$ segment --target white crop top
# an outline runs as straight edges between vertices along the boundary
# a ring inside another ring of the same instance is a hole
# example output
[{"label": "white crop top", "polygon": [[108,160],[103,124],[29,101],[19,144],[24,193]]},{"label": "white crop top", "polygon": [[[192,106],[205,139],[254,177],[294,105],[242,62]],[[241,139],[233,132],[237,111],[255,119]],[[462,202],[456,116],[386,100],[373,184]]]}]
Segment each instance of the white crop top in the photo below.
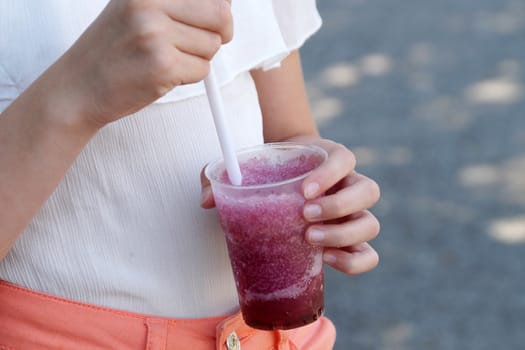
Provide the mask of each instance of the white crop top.
[{"label": "white crop top", "polygon": [[[79,301],[142,313],[173,317],[208,317],[232,312],[237,306],[237,298],[224,240],[214,210],[200,209],[200,172],[204,164],[221,155],[202,82],[179,87],[137,113],[106,126],[88,143],[55,191],[0,264],[0,278],[36,290]],[[222,89],[226,112],[238,148],[263,143],[262,122],[256,91],[248,70],[255,68],[271,68],[318,29],[321,22],[313,0],[233,0],[232,7],[236,32],[232,42],[222,47],[212,63]],[[19,0],[0,2],[0,112],[8,105],[71,45],[108,2],[104,0],[79,1],[63,0]]]}]

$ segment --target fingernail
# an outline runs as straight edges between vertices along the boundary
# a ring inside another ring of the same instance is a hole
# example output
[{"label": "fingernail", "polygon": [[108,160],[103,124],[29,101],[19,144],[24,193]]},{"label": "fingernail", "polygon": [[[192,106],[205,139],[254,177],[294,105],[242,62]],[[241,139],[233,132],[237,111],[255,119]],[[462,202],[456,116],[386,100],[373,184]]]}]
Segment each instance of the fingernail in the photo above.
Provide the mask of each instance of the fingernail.
[{"label": "fingernail", "polygon": [[308,232],[308,240],[312,243],[318,243],[322,242],[325,238],[325,234],[322,230],[316,229],[310,229]]},{"label": "fingernail", "polygon": [[306,205],[304,209],[304,216],[308,219],[313,219],[319,217],[321,214],[321,206],[316,204],[308,204],[310,205]]},{"label": "fingernail", "polygon": [[315,182],[310,182],[312,183],[307,184],[305,188],[304,194],[305,198],[310,199],[314,198],[318,193],[320,188],[319,184]]},{"label": "fingernail", "polygon": [[201,196],[201,204],[203,204],[207,202],[210,198],[212,194],[212,191],[210,187],[206,187],[202,189]]},{"label": "fingernail", "polygon": [[336,263],[337,259],[336,256],[330,253],[324,253],[323,258],[323,259],[325,263],[332,264]]}]

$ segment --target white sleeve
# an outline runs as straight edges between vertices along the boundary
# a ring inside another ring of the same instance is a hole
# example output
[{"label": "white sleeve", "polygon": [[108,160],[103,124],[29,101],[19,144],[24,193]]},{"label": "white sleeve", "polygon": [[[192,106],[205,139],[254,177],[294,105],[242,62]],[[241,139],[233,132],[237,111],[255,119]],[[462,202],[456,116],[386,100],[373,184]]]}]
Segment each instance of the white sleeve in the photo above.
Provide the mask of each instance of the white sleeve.
[{"label": "white sleeve", "polygon": [[[232,2],[232,10],[234,21],[234,36],[232,41],[221,48],[212,61],[219,85],[222,86],[231,81],[239,74],[254,69],[269,69],[279,66],[280,62],[292,52],[302,46],[306,40],[321,27],[322,21],[317,9],[315,0],[238,0]],[[174,101],[204,93],[204,87],[202,83],[179,86],[157,101],[162,102]]]},{"label": "white sleeve", "polygon": [[[107,4],[107,0],[74,1],[52,0],[41,2],[30,0],[0,1],[0,67],[0,112],[4,109],[70,46]],[[303,45],[306,40],[320,28],[321,20],[314,0],[235,0],[231,3],[234,23],[234,36],[232,41],[221,48],[212,61],[219,85],[224,86],[240,74],[256,68],[269,69],[275,67],[292,51]],[[204,85],[200,82],[177,87],[156,102],[170,102],[205,94]]]},{"label": "white sleeve", "polygon": [[316,7],[316,0],[273,0],[274,13],[284,41],[289,51],[294,50],[302,46],[307,39],[321,27],[321,18]]}]

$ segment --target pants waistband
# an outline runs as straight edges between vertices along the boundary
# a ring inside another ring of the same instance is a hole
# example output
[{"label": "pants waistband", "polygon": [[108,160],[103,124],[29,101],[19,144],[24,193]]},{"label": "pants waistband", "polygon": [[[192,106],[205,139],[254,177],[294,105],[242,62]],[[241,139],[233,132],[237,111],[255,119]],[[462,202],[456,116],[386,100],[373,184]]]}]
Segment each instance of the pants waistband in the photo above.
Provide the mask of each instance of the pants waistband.
[{"label": "pants waistband", "polygon": [[305,347],[305,349],[331,349],[335,340],[335,330],[329,319],[323,318],[308,326],[289,331],[262,331],[251,328],[245,324],[240,313],[217,317],[193,319],[164,318],[123,311],[69,300],[23,288],[0,280],[0,350],[80,349],[87,350],[117,349],[122,350],[159,350],[180,349],[203,350],[239,350],[241,345],[243,350],[255,349],[260,350],[274,349],[285,350],[303,349],[300,344],[311,344],[315,347]]}]

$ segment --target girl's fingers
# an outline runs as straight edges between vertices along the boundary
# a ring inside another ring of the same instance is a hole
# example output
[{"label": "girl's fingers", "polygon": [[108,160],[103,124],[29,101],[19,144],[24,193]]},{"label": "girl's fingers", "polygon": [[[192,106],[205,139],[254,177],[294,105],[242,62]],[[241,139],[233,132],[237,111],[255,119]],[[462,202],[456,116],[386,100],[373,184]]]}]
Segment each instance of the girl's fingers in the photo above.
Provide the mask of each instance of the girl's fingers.
[{"label": "girl's fingers", "polygon": [[324,262],[336,269],[348,275],[355,275],[367,272],[375,268],[379,262],[379,257],[376,251],[367,243],[363,243],[342,249],[326,248],[323,257]]},{"label": "girl's fingers", "polygon": [[181,22],[173,21],[165,16],[166,23],[164,27],[165,32],[164,37],[168,39],[169,42],[179,50],[185,53],[203,58],[210,61],[221,46],[222,42],[221,36],[217,33],[190,26]]},{"label": "girl's fingers", "polygon": [[[198,56],[185,53],[173,47],[166,51],[166,58],[154,57],[153,61],[161,67],[158,72],[160,75],[163,71],[165,75],[164,79],[172,84],[166,86],[166,91],[161,91],[165,93],[174,87],[180,85],[193,83],[197,83],[203,79],[208,75],[210,68],[210,63],[209,61]],[[180,67],[192,67],[187,69],[180,69]]]},{"label": "girl's fingers", "polygon": [[206,186],[201,189],[201,200],[200,204],[202,208],[206,209],[210,209],[215,207],[215,204],[211,186]]},{"label": "girl's fingers", "polygon": [[196,27],[215,32],[219,34],[223,43],[229,42],[232,38],[233,34],[233,19],[231,11],[231,5],[230,1],[222,0],[200,0],[202,1],[186,0],[175,1],[171,0],[165,0],[164,5],[169,16],[175,21],[184,23],[193,27]]},{"label": "girl's fingers", "polygon": [[378,184],[367,177],[360,174],[355,173],[344,180],[344,186],[338,191],[333,194],[321,197],[307,202],[303,210],[303,214],[306,219],[313,222],[319,221],[330,220],[344,217],[372,207],[380,199],[380,190]]},{"label": "girl's fingers", "polygon": [[210,182],[206,176],[205,173],[205,166],[201,171],[200,175],[201,187],[201,204],[200,202],[201,207],[205,209],[209,209],[215,207],[215,204],[213,195]]},{"label": "girl's fingers", "polygon": [[353,172],[356,163],[356,159],[352,152],[342,145],[328,140],[319,140],[316,144],[326,150],[329,155],[328,159],[318,168],[313,171],[305,180],[303,184],[303,193],[306,199],[313,199],[324,193],[339,182],[342,179]]},{"label": "girl's fingers", "polygon": [[368,210],[364,210],[351,216],[346,222],[338,224],[312,225],[306,232],[306,238],[311,244],[337,248],[351,246],[355,245],[375,239],[379,233],[380,229],[380,224],[376,217]]}]

